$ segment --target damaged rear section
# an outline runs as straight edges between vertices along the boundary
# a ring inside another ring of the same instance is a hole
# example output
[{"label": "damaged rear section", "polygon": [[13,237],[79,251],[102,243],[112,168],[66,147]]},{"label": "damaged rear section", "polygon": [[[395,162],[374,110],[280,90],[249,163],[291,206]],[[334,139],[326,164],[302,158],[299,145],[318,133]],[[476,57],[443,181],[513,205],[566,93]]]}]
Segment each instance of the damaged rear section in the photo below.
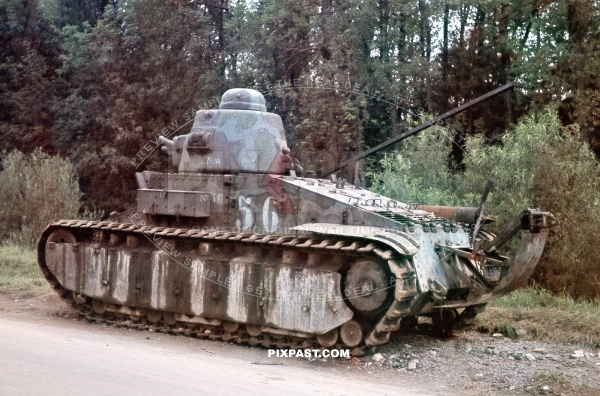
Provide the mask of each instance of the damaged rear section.
[{"label": "damaged rear section", "polygon": [[[461,306],[461,301],[477,304],[484,303],[508,293],[522,286],[533,272],[543,251],[550,228],[558,223],[552,214],[534,209],[526,209],[517,216],[497,235],[489,234],[482,238],[475,238],[472,246],[453,246],[449,244],[438,244],[436,248],[439,257],[450,267],[454,268],[460,288],[464,289],[464,293],[450,293],[449,289],[441,287],[437,296],[437,305],[442,305],[448,307]],[[514,254],[510,257],[499,255],[498,250],[521,231],[520,242]]]}]

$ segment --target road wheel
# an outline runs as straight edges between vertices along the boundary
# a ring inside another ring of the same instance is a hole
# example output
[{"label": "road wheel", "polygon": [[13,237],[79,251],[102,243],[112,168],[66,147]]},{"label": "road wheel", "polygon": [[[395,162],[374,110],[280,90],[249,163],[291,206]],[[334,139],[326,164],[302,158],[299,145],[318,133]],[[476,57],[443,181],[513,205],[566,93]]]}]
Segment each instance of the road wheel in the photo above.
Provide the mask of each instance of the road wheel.
[{"label": "road wheel", "polygon": [[335,345],[338,340],[338,329],[336,328],[328,332],[323,334],[317,335],[317,340],[319,344],[323,347],[330,347],[334,345]]},{"label": "road wheel", "polygon": [[361,327],[359,323],[355,321],[351,320],[343,324],[340,328],[340,338],[344,344],[350,347],[354,347],[360,344],[362,340],[363,336],[363,332]]}]

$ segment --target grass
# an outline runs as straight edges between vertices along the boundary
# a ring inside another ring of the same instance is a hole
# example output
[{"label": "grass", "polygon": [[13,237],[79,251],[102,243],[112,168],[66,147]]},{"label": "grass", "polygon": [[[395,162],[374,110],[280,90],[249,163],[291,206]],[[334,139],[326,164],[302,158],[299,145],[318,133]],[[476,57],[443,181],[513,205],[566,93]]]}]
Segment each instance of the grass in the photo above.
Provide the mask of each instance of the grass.
[{"label": "grass", "polygon": [[25,296],[32,296],[42,293],[47,287],[47,283],[42,275],[37,263],[37,255],[35,250],[30,248],[9,244],[0,245],[0,293],[11,294],[19,294]]},{"label": "grass", "polygon": [[479,330],[499,332],[513,338],[525,336],[537,339],[579,344],[594,347],[600,347],[600,300],[585,300],[577,301],[566,295],[554,295],[538,287],[525,287],[489,304],[487,310],[478,317]]},{"label": "grass", "polygon": [[567,396],[583,395],[592,396],[600,396],[600,390],[596,388],[592,388],[584,385],[575,385],[570,378],[556,371],[539,371],[533,381],[532,386],[528,391],[529,394],[538,395],[555,394],[559,394]]},{"label": "grass", "polygon": [[569,382],[563,374],[557,372],[551,371],[541,371],[537,373],[535,380],[539,384],[560,385],[565,385]]}]

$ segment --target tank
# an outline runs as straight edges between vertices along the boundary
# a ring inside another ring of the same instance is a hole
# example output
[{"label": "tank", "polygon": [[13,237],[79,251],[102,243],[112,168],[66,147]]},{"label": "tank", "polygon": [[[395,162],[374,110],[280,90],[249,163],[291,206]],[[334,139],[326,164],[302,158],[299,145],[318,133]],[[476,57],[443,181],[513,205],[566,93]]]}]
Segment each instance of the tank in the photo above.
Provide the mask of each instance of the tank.
[{"label": "tank", "polygon": [[[414,329],[420,316],[430,316],[436,329],[444,333],[457,323],[470,322],[491,301],[523,285],[535,267],[543,250],[549,229],[556,221],[550,213],[525,208],[497,235],[486,231],[485,197],[479,207],[443,207],[406,204],[349,183],[334,174],[320,178],[303,176],[303,169],[289,150],[280,116],[267,112],[263,95],[252,89],[231,89],[224,94],[218,109],[197,111],[190,133],[169,139],[161,137],[162,151],[169,156],[170,172],[137,172],[137,208],[123,213],[113,213],[108,221],[62,220],[49,225],[38,242],[39,266],[52,288],[90,320],[268,347],[325,347],[364,348],[387,343],[391,333],[401,328]],[[498,249],[520,232],[520,242],[513,257],[500,256]]]}]

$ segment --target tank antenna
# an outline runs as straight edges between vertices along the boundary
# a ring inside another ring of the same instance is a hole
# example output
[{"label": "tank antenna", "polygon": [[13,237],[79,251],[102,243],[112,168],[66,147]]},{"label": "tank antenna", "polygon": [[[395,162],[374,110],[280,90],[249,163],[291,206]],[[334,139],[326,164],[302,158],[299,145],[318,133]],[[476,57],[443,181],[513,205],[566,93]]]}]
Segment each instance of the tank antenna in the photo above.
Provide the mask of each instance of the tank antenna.
[{"label": "tank antenna", "polygon": [[399,142],[413,135],[463,111],[492,97],[515,87],[520,88],[529,89],[533,88],[530,85],[513,81],[500,87],[477,98],[450,111],[436,117],[414,128],[386,141],[343,162],[336,167],[328,170],[319,176],[320,178],[324,178],[352,163],[356,162],[381,150]]}]

